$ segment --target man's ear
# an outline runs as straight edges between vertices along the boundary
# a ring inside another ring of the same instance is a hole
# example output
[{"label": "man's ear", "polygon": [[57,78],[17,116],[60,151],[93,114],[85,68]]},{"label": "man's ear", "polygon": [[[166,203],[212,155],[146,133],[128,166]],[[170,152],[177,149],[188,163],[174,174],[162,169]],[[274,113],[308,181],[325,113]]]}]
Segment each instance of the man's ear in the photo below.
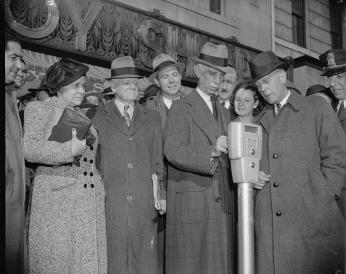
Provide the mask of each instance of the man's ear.
[{"label": "man's ear", "polygon": [[115,94],[116,92],[116,86],[114,82],[112,80],[111,82],[111,86],[110,84],[111,89]]},{"label": "man's ear", "polygon": [[158,82],[157,78],[154,78],[154,83],[159,87],[160,87],[159,80]]},{"label": "man's ear", "polygon": [[285,71],[284,70],[280,70],[279,73],[279,77],[282,84],[286,84],[287,79],[287,75]]},{"label": "man's ear", "polygon": [[256,100],[252,108],[254,109],[258,106],[259,102],[259,100]]},{"label": "man's ear", "polygon": [[195,64],[194,67],[194,72],[197,78],[201,77],[200,76],[200,68],[199,64]]}]

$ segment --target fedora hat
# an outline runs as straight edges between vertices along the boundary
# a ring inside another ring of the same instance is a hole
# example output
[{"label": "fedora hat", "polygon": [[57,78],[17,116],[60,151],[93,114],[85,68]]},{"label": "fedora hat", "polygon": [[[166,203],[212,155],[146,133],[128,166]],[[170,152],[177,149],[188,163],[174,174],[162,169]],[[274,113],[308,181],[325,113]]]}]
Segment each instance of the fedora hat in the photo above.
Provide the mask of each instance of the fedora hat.
[{"label": "fedora hat", "polygon": [[185,65],[182,63],[177,63],[170,55],[166,54],[158,54],[153,60],[153,70],[154,72],[148,77],[151,78],[156,78],[158,73],[168,67],[172,66],[176,67],[179,72],[182,73],[184,69]]},{"label": "fedora hat", "polygon": [[227,67],[228,57],[228,50],[226,46],[224,45],[218,45],[208,42],[206,42],[203,46],[200,53],[199,57],[192,57],[191,59],[197,63],[199,63],[215,69],[224,73],[225,73],[225,68]]},{"label": "fedora hat", "polygon": [[122,56],[124,57],[120,57],[113,60],[111,66],[111,76],[110,78],[106,78],[106,80],[116,79],[131,78],[141,78],[144,76],[141,76],[135,66],[133,58],[130,56]]},{"label": "fedora hat", "polygon": [[325,86],[320,84],[316,84],[311,86],[307,89],[306,96],[309,96],[318,93],[323,93],[327,95],[332,98],[335,98],[333,94],[329,88],[325,87]]},{"label": "fedora hat", "polygon": [[319,56],[319,58],[322,64],[324,71],[321,75],[322,76],[329,76],[341,73],[346,71],[346,50],[340,49],[332,49],[325,52]]},{"label": "fedora hat", "polygon": [[290,64],[289,62],[284,62],[280,61],[278,57],[271,51],[267,51],[259,54],[254,57],[249,61],[249,65],[253,83],[267,75],[277,69],[282,69],[286,70],[289,68]]}]

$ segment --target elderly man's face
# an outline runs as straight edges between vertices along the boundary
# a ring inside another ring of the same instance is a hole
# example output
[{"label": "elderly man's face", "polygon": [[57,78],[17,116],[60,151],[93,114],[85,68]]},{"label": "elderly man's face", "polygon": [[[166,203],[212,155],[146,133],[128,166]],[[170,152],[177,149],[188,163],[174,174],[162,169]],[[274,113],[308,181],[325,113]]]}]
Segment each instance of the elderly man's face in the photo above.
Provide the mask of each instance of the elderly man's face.
[{"label": "elderly man's face", "polygon": [[288,92],[284,87],[284,85],[286,81],[286,72],[282,70],[275,70],[273,72],[258,80],[255,84],[257,87],[263,98],[270,104],[275,104],[279,103],[284,99]]},{"label": "elderly man's face", "polygon": [[197,64],[195,67],[195,73],[196,75],[199,79],[198,83],[198,87],[204,92],[210,95],[214,95],[217,94],[218,90],[219,87],[224,78],[224,73],[212,68],[201,64]]},{"label": "elderly man's face", "polygon": [[21,67],[22,57],[23,59],[22,49],[20,45],[17,42],[9,41],[5,50],[5,84],[12,84],[14,81],[18,71]]},{"label": "elderly man's face", "polygon": [[334,95],[336,99],[341,100],[345,100],[346,98],[346,72],[345,72],[327,77],[327,83]]},{"label": "elderly man's face", "polygon": [[122,79],[112,79],[112,83],[113,87],[116,91],[116,97],[120,100],[125,103],[129,103],[133,102],[137,100],[138,94],[138,88],[137,84],[138,80],[137,78],[126,78]]},{"label": "elderly man's face", "polygon": [[225,74],[224,80],[221,84],[218,90],[218,94],[219,98],[221,101],[225,101],[229,100],[233,93],[236,82],[236,74]]}]

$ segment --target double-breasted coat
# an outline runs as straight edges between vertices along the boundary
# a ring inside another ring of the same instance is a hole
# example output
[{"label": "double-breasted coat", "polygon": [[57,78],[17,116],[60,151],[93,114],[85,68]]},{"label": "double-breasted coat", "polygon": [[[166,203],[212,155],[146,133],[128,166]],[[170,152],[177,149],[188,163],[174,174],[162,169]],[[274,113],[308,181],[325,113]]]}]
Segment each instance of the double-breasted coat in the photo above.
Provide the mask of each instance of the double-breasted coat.
[{"label": "double-breasted coat", "polygon": [[26,251],[24,226],[25,218],[25,212],[24,208],[25,194],[24,161],[22,134],[22,128],[15,101],[16,99],[10,90],[5,90],[5,124],[6,128],[5,135],[6,154],[5,171],[6,180],[5,197],[6,210],[5,217],[5,222],[6,232],[5,236],[6,252],[6,269],[7,273],[24,273],[24,263]]},{"label": "double-breasted coat", "polygon": [[152,174],[156,172],[161,177],[163,168],[162,137],[161,120],[159,114],[155,111],[138,104],[134,104],[134,112],[129,129],[113,100],[98,109],[93,119],[94,123],[98,130],[100,139],[100,167],[105,184],[106,196],[106,214],[109,273],[135,273],[152,274],[157,273],[157,255],[156,251],[157,233],[157,223],[154,221],[157,215],[154,205]]},{"label": "double-breasted coat", "polygon": [[313,96],[305,97],[291,92],[288,101],[282,109],[279,115],[275,118],[272,104],[267,106],[265,110],[259,118],[258,122],[263,128],[263,154],[259,169],[271,175],[271,182],[266,184],[264,188],[256,192],[255,201],[255,247],[256,274],[285,273],[335,273],[335,269],[342,268],[343,253],[342,249],[344,226],[344,220],[336,201],[345,182],[346,164],[346,138],[332,110],[322,99]]},{"label": "double-breasted coat", "polygon": [[37,101],[28,104],[25,110],[24,143],[25,158],[30,162],[39,163],[33,182],[29,228],[29,251],[30,273],[107,273],[107,255],[105,213],[105,195],[103,183],[95,165],[95,157],[98,140],[95,128],[91,127],[89,132],[97,139],[82,155],[80,159],[80,166],[73,164],[72,147],[71,141],[60,143],[53,141],[47,141],[45,137],[45,130],[49,123],[50,117],[55,107],[65,107],[64,101],[55,97],[46,103]]},{"label": "double-breasted coat", "polygon": [[166,273],[196,273],[200,274],[207,273],[233,273],[234,260],[233,256],[234,234],[233,227],[234,201],[229,174],[229,164],[227,155],[223,154],[220,158],[211,159],[212,151],[215,147],[217,138],[221,135],[227,135],[227,127],[230,120],[229,115],[221,104],[217,102],[218,119],[217,122],[206,104],[194,89],[189,95],[173,103],[168,115],[167,127],[165,139],[164,151],[168,161],[167,210],[166,235]]}]

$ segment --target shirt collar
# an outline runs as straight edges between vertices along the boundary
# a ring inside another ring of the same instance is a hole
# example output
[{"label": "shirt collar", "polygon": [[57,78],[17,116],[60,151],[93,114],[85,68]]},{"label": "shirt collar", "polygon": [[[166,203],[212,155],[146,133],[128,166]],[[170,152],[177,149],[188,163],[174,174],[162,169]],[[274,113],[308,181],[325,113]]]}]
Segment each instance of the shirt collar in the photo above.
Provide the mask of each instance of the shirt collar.
[{"label": "shirt collar", "polygon": [[124,108],[125,105],[129,105],[129,107],[128,112],[131,118],[132,118],[134,107],[134,102],[132,102],[128,104],[125,103],[121,101],[116,97],[115,100],[115,104],[118,108],[118,109],[122,116],[123,116]]},{"label": "shirt collar", "polygon": [[173,101],[180,99],[180,95],[177,99],[173,100],[172,100],[162,95],[162,98],[164,103],[169,110],[171,106]]},{"label": "shirt collar", "polygon": [[288,94],[280,101],[280,105],[281,107],[285,105],[286,104],[291,93],[289,89],[288,92]]}]

